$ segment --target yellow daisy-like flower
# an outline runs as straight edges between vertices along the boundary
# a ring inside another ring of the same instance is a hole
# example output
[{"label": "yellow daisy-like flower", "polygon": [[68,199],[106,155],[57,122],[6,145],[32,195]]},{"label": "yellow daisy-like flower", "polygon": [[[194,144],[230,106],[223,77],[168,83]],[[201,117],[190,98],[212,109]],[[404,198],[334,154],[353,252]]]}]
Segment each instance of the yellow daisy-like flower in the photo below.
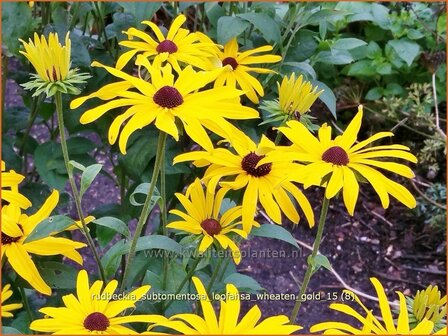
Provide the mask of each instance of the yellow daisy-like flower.
[{"label": "yellow daisy-like flower", "polygon": [[4,306],[4,302],[10,298],[12,296],[13,292],[12,292],[10,284],[6,284],[2,289],[1,296],[1,317],[13,317],[12,311],[22,308],[23,305],[21,303],[13,304],[5,304]]},{"label": "yellow daisy-like flower", "polygon": [[33,215],[29,216],[22,214],[19,207],[11,205],[2,207],[1,244],[2,245],[1,254],[2,260],[5,254],[7,259],[14,270],[34,288],[38,291],[47,295],[51,295],[51,288],[44,282],[29,253],[45,256],[52,256],[60,254],[82,265],[83,260],[77,249],[87,246],[83,243],[74,241],[66,238],[56,237],[47,237],[28,242],[24,242],[28,236],[41,221],[48,218],[58,203],[59,195],[58,191],[54,191],[44,203],[40,209]]},{"label": "yellow daisy-like flower", "polygon": [[[165,37],[157,25],[150,21],[143,21],[142,23],[147,25],[155,35],[158,40],[154,40],[149,34],[135,28],[130,28],[124,33],[128,35],[129,41],[123,41],[118,44],[133,49],[122,54],[116,63],[116,68],[121,70],[137,53],[142,53],[143,57],[158,59],[162,62],[167,62],[171,64],[176,72],[181,73],[181,67],[179,63],[186,65],[190,65],[204,70],[210,66],[209,58],[216,55],[218,48],[209,38],[204,39],[204,34],[199,32],[191,33],[186,29],[180,28],[186,20],[185,15],[179,15],[172,23]],[[132,41],[135,37],[142,41]]]},{"label": "yellow daisy-like flower", "polygon": [[40,37],[35,33],[33,42],[30,38],[28,43],[20,39],[26,51],[20,51],[30,62],[36,70],[37,74],[31,76],[35,79],[22,85],[26,90],[37,89],[33,96],[39,95],[44,91],[48,97],[53,95],[58,91],[65,93],[75,94],[79,94],[80,90],[75,87],[75,84],[83,83],[86,79],[91,78],[89,74],[77,73],[78,69],[70,69],[71,45],[68,32],[65,38],[65,45],[63,46],[60,44],[57,33],[49,33],[48,42],[44,35]]},{"label": "yellow daisy-like flower", "polygon": [[306,114],[309,112],[311,106],[324,90],[317,91],[318,87],[313,87],[312,83],[303,79],[303,75],[300,75],[296,80],[294,72],[290,77],[285,76],[283,79],[281,84],[277,82],[279,94],[279,98],[273,101],[263,101],[260,108],[268,112],[269,116],[262,124],[279,121],[283,123],[289,120],[294,119],[299,121],[305,125],[309,130],[314,130],[319,128],[311,122],[312,117]]},{"label": "yellow daisy-like flower", "polygon": [[6,172],[6,166],[4,161],[1,161],[1,199],[9,203],[17,206],[23,209],[26,209],[32,205],[30,201],[23,195],[19,193],[18,189],[18,185],[23,181],[25,177],[17,173],[13,170]]},{"label": "yellow daisy-like flower", "polygon": [[242,215],[242,207],[239,206],[229,209],[220,217],[220,212],[222,201],[228,189],[222,187],[215,195],[215,190],[208,187],[205,193],[199,178],[197,179],[187,189],[186,196],[176,192],[176,196],[188,213],[175,209],[171,210],[170,213],[177,215],[183,219],[182,221],[176,221],[167,225],[168,228],[180,230],[191,233],[195,235],[201,235],[201,242],[198,249],[200,253],[204,252],[210,247],[213,242],[217,241],[223,249],[229,248],[232,252],[232,256],[236,264],[239,264],[241,260],[241,254],[239,248],[232,239],[228,237],[228,234],[234,233],[244,238],[247,238],[247,233],[237,227],[241,225],[241,221],[237,221]]},{"label": "yellow daisy-like flower", "polygon": [[355,143],[361,124],[363,113],[362,105],[358,112],[342,135],[338,136],[333,140],[331,138],[332,128],[326,124],[319,128],[317,139],[301,122],[293,120],[287,122],[287,127],[281,127],[277,129],[294,144],[282,152],[277,152],[275,159],[285,160],[285,156],[308,164],[295,177],[306,186],[326,184],[325,196],[329,199],[333,197],[342,189],[344,202],[349,213],[353,215],[359,192],[358,174],[363,176],[372,186],[380,198],[384,208],[389,207],[389,194],[410,208],[416,207],[416,201],[412,194],[403,186],[389,179],[375,168],[379,168],[396,173],[407,178],[414,178],[414,174],[408,166],[402,164],[380,159],[397,158],[416,163],[416,157],[409,152],[409,148],[402,145],[366,146],[379,139],[394,135],[390,132],[380,132],[359,143]]},{"label": "yellow daisy-like flower", "polygon": [[296,81],[294,72],[289,78],[284,77],[281,84],[277,83],[279,94],[279,105],[283,112],[288,115],[295,114],[303,115],[308,112],[310,108],[323,91],[324,90],[317,91],[319,87],[311,85],[311,82],[303,80],[303,75],[300,75]]},{"label": "yellow daisy-like flower", "polygon": [[[235,150],[236,154],[227,149],[219,148],[207,151],[197,151],[181,154],[174,159],[174,163],[185,161],[192,161],[197,166],[209,166],[204,175],[203,179],[212,190],[222,178],[234,176],[233,181],[221,181],[221,186],[236,190],[245,188],[242,205],[242,215],[243,229],[249,233],[253,224],[258,201],[258,199],[269,216],[275,223],[282,224],[282,211],[293,223],[298,223],[300,218],[295,206],[288,194],[291,194],[301,207],[310,225],[314,226],[314,214],[309,202],[302,192],[288,177],[292,171],[300,171],[302,166],[291,161],[269,162],[271,154],[276,152],[276,145],[263,135],[258,145],[243,133],[235,129],[231,138],[230,142]],[[268,162],[261,165],[259,163],[264,157]]]},{"label": "yellow daisy-like flower", "polygon": [[264,91],[262,86],[258,80],[249,73],[257,73],[273,73],[274,71],[264,68],[250,66],[254,64],[262,64],[275,63],[281,61],[281,56],[268,54],[262,55],[254,55],[259,53],[272,51],[273,47],[268,45],[249,50],[242,52],[238,52],[238,46],[237,39],[233,37],[224,47],[224,51],[219,53],[218,58],[213,65],[214,68],[225,68],[215,81],[215,87],[221,87],[226,85],[232,87],[238,87],[245,91],[245,94],[253,103],[258,104],[259,100],[258,96],[264,96]]},{"label": "yellow daisy-like flower", "polygon": [[149,285],[142,286],[129,293],[120,293],[116,294],[118,298],[113,300],[115,291],[118,284],[117,280],[112,280],[103,288],[103,282],[98,280],[90,287],[87,271],[82,270],[78,273],[76,290],[77,296],[70,294],[62,297],[65,307],[44,307],[38,311],[46,315],[46,318],[33,321],[30,326],[30,329],[41,332],[49,332],[53,334],[79,335],[92,334],[138,334],[133,330],[121,324],[136,322],[157,322],[160,320],[165,320],[164,316],[151,315],[137,315],[123,316],[123,313],[126,309],[135,308],[135,303],[141,299],[150,289]]},{"label": "yellow daisy-like flower", "polygon": [[261,311],[257,305],[253,306],[243,318],[239,322],[240,308],[240,298],[238,290],[233,284],[227,284],[226,289],[226,300],[220,300],[221,308],[220,306],[219,321],[202,282],[199,278],[193,277],[192,279],[196,288],[200,301],[203,313],[203,317],[193,314],[178,314],[171,317],[169,321],[165,321],[158,324],[175,330],[185,335],[218,335],[222,334],[241,335],[288,335],[303,328],[297,325],[290,324],[289,318],[284,315],[279,315],[266,318],[259,323],[261,316]]},{"label": "yellow daisy-like flower", "polygon": [[216,73],[195,72],[190,65],[182,70],[176,80],[170,65],[162,67],[156,61],[151,65],[147,59],[139,55],[136,64],[145,67],[152,77],[149,81],[134,77],[114,68],[108,67],[95,62],[91,65],[102,67],[115,76],[123,80],[119,82],[107,85],[88,96],[76,99],[71,102],[71,108],[76,108],[87,100],[95,97],[110,101],[95,108],[87,110],[81,117],[80,122],[84,124],[94,121],[108,111],[118,107],[130,106],[124,113],[115,118],[109,129],[109,143],[114,144],[119,134],[121,125],[128,120],[121,132],[119,140],[119,146],[122,153],[126,153],[126,145],[129,138],[132,133],[154,122],[157,128],[171,135],[174,139],[179,140],[179,131],[176,124],[177,118],[181,121],[187,134],[196,142],[205,148],[212,148],[213,146],[204,127],[220,135],[225,135],[230,124],[226,119],[243,119],[258,118],[258,111],[241,105],[238,98],[243,92],[230,87],[197,91],[215,79]]},{"label": "yellow daisy-like flower", "polygon": [[319,332],[324,331],[324,334],[380,335],[429,335],[434,334],[441,335],[446,335],[447,330],[446,327],[433,334],[433,331],[434,323],[426,319],[422,320],[418,325],[411,329],[409,325],[409,318],[407,309],[405,296],[401,292],[397,292],[399,299],[399,310],[398,317],[394,319],[388,300],[383,287],[379,281],[375,278],[370,279],[374,286],[378,297],[382,320],[382,323],[373,315],[372,310],[367,308],[353,292],[346,290],[360,306],[366,315],[361,314],[348,305],[340,303],[332,303],[329,308],[353,317],[362,324],[361,328],[354,327],[347,323],[334,321],[319,323],[310,328],[310,332]]}]

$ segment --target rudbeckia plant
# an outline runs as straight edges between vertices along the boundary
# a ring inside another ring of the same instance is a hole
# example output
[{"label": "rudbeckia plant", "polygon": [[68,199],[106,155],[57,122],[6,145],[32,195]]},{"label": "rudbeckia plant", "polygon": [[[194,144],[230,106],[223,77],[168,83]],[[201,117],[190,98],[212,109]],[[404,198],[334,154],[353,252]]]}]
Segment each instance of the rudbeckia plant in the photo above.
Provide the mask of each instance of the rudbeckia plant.
[{"label": "rudbeckia plant", "polygon": [[444,81],[444,55],[439,46],[445,37],[445,17],[440,4],[259,2],[42,2],[5,2],[2,6],[2,52],[1,253],[1,296],[2,334],[131,335],[286,335],[304,333],[376,335],[446,334],[446,297],[444,289],[441,231],[432,231],[446,217],[444,172],[445,140]]}]

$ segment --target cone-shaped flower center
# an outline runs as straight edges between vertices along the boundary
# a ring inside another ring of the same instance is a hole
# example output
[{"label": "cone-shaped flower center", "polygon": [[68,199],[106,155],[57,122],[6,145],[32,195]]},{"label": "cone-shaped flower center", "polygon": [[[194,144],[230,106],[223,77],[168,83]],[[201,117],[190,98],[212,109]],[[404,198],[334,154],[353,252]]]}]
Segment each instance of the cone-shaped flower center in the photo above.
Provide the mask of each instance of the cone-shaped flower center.
[{"label": "cone-shaped flower center", "polygon": [[322,156],[322,160],[323,160],[330,163],[341,166],[342,165],[346,166],[349,162],[349,158],[347,153],[344,149],[339,146],[333,146],[328,149],[324,152]]},{"label": "cone-shaped flower center", "polygon": [[238,63],[235,58],[231,57],[228,57],[223,60],[222,61],[223,66],[230,65],[231,65],[232,69],[234,70],[238,67]]},{"label": "cone-shaped flower center", "polygon": [[109,319],[103,314],[99,312],[94,312],[87,316],[84,321],[84,327],[89,330],[92,331],[105,331],[109,327],[110,323]]},{"label": "cone-shaped flower center", "polygon": [[167,52],[171,54],[177,52],[178,48],[176,44],[170,40],[165,40],[161,42],[160,42],[156,48],[156,51],[159,53]]},{"label": "cone-shaped flower center", "polygon": [[183,97],[175,87],[167,86],[165,86],[161,88],[154,94],[153,99],[153,101],[160,106],[166,108],[174,108],[182,104],[183,102]]},{"label": "cone-shaped flower center", "polygon": [[249,174],[253,176],[260,177],[267,175],[271,170],[272,166],[272,163],[267,163],[263,164],[258,167],[256,167],[259,161],[265,157],[265,155],[258,155],[253,152],[251,152],[243,158],[242,163],[242,169],[243,169]]},{"label": "cone-shaped flower center", "polygon": [[216,220],[211,218],[205,220],[201,223],[201,227],[211,236],[213,236],[220,233],[221,231],[221,226],[219,222]]}]

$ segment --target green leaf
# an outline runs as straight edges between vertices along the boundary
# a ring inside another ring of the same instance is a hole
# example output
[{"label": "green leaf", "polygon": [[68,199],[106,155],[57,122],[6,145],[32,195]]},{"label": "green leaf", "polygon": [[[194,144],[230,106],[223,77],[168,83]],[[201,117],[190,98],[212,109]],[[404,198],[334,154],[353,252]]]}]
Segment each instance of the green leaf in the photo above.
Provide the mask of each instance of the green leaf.
[{"label": "green leaf", "polygon": [[89,187],[92,183],[95,178],[101,170],[103,165],[99,164],[94,164],[89,166],[88,166],[82,174],[81,178],[80,189],[80,198],[82,199],[83,196],[85,192]]},{"label": "green leaf", "polygon": [[[140,194],[145,195],[144,197],[146,200],[146,195],[148,195],[150,187],[150,183],[145,183],[144,183],[139,184],[134,191],[130,196],[130,203],[135,206],[142,206],[145,202],[141,203],[137,201],[136,200],[136,195]],[[155,205],[155,204],[161,200],[161,197],[158,190],[155,188],[153,194],[151,198],[150,209],[152,209]]]},{"label": "green leaf", "polygon": [[350,76],[374,76],[376,72],[376,69],[372,66],[372,61],[368,60],[362,60],[354,63],[349,66],[348,73],[346,73]]},{"label": "green leaf", "polygon": [[15,335],[22,334],[21,332],[14,328],[6,326],[2,326],[2,330],[1,334],[4,335]]},{"label": "green leaf", "polygon": [[372,101],[380,99],[383,95],[383,88],[379,87],[374,87],[368,91],[365,97],[366,100],[368,100]]},{"label": "green leaf", "polygon": [[376,72],[381,75],[388,75],[392,74],[392,65],[389,63],[382,63],[377,66],[376,67]]},{"label": "green leaf", "polygon": [[108,38],[109,39],[116,37],[119,41],[126,40],[127,36],[122,32],[127,30],[131,27],[137,26],[135,16],[130,13],[126,12],[124,13],[113,13],[113,23],[106,26],[106,30]]},{"label": "green leaf", "polygon": [[372,41],[368,43],[367,50],[367,57],[371,59],[375,59],[381,57],[382,55],[382,51],[378,44],[376,42]]},{"label": "green leaf", "polygon": [[250,25],[250,23],[238,17],[222,16],[224,17],[219,18],[217,25],[217,43],[224,45],[233,38],[236,37],[246,30]]},{"label": "green leaf", "polygon": [[[238,273],[235,273],[231,274],[222,281],[227,284],[229,284],[230,283],[234,285],[240,290],[242,290],[252,292],[263,291],[264,289],[256,280],[249,276],[242,274]],[[269,224],[267,225],[271,225],[273,224]]]},{"label": "green leaf", "polygon": [[333,92],[325,83],[315,80],[311,80],[311,83],[318,86],[318,91],[323,89],[324,90],[320,96],[319,97],[319,98],[327,107],[335,119],[337,119],[336,110],[336,98]]},{"label": "green leaf", "polygon": [[142,24],[141,25],[141,21],[150,20],[156,11],[161,7],[162,3],[160,2],[117,2],[126,12],[133,14],[135,18],[137,25],[138,30],[146,26]]},{"label": "green leaf", "polygon": [[336,49],[349,50],[368,44],[364,41],[356,38],[342,38],[337,40],[332,44],[332,48]]},{"label": "green leaf", "polygon": [[406,91],[402,86],[397,83],[389,83],[384,90],[384,95],[389,96],[399,96],[405,93],[406,93]]},{"label": "green leaf", "polygon": [[281,226],[273,224],[264,224],[257,228],[252,228],[251,235],[255,236],[271,238],[281,240],[286,242],[298,248],[299,247],[292,234]]},{"label": "green leaf", "polygon": [[74,268],[70,265],[66,265],[59,262],[51,261],[40,263],[39,271],[41,275],[45,281],[51,288],[62,289],[69,289],[76,288],[76,281],[78,273],[78,270]]},{"label": "green leaf", "polygon": [[96,219],[92,222],[94,223],[101,226],[109,228],[125,236],[125,237],[129,237],[130,234],[128,226],[125,223],[119,219],[114,217],[104,217]]},{"label": "green leaf", "polygon": [[[143,251],[143,250],[160,249],[172,252],[176,254],[182,254],[183,249],[181,245],[172,239],[165,236],[159,235],[151,235],[149,236],[139,237],[137,243],[136,248],[136,252]],[[121,255],[128,254],[130,246],[130,242],[125,243],[125,240],[119,240],[115,245],[111,247],[101,259],[101,261],[104,267],[107,277],[114,275],[119,265]]]},{"label": "green leaf", "polygon": [[66,216],[62,215],[54,215],[56,216],[51,216],[45,219],[38,224],[28,236],[24,241],[24,243],[27,243],[47,237],[63,231],[69,227],[74,224],[74,220]]},{"label": "green leaf", "polygon": [[293,68],[294,71],[303,74],[308,78],[311,77],[312,79],[316,79],[316,73],[314,69],[309,63],[305,62],[284,62],[282,67],[289,67]]},{"label": "green leaf", "polygon": [[322,63],[338,65],[342,65],[352,63],[354,60],[352,56],[349,52],[345,50],[335,49],[331,49],[331,51],[322,51],[317,54],[314,60],[315,63],[321,62]]},{"label": "green leaf", "polygon": [[281,36],[280,30],[278,25],[273,18],[264,13],[247,13],[243,14],[238,14],[237,16],[253,24],[256,29],[260,31],[263,37],[269,42],[280,42]]},{"label": "green leaf", "polygon": [[119,163],[123,165],[126,172],[132,178],[137,181],[141,178],[141,177],[156,154],[158,135],[159,134],[151,129],[141,131],[133,138],[131,138],[132,143],[128,144],[127,153],[126,155],[119,154]]},{"label": "green leaf", "polygon": [[332,270],[331,264],[330,263],[327,257],[321,254],[319,254],[312,258],[309,255],[309,261],[311,266],[313,267],[314,271],[316,271],[321,267],[323,267],[330,271]]},{"label": "green leaf", "polygon": [[4,2],[2,5],[2,42],[7,48],[9,52],[19,57],[19,50],[21,45],[20,38],[26,41],[33,31],[34,21],[32,17],[32,11],[26,2]]},{"label": "green leaf", "polygon": [[401,39],[399,40],[393,40],[388,42],[388,46],[389,44],[395,51],[400,58],[407,63],[409,67],[420,52],[420,45],[415,42],[410,41],[406,39]]},{"label": "green leaf", "polygon": [[204,6],[205,6],[205,9],[206,15],[212,25],[215,27],[217,26],[217,23],[220,17],[225,16],[226,13],[224,8],[217,3],[215,2],[206,2]]},{"label": "green leaf", "polygon": [[445,35],[446,33],[446,13],[444,13],[438,18],[437,23],[437,33],[442,34],[440,35]]}]

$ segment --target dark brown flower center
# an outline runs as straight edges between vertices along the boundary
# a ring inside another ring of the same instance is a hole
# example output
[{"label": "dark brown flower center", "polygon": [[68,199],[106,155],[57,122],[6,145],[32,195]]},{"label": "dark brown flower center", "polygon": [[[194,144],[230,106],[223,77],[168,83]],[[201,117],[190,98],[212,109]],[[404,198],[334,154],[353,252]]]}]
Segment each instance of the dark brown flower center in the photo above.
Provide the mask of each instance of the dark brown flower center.
[{"label": "dark brown flower center", "polygon": [[110,323],[109,319],[103,314],[99,312],[94,312],[87,316],[84,321],[84,327],[89,330],[92,331],[105,331],[109,327]]},{"label": "dark brown flower center", "polygon": [[238,63],[235,58],[231,57],[228,57],[223,60],[222,61],[223,66],[230,65],[231,65],[232,69],[234,70],[238,67]]},{"label": "dark brown flower center", "polygon": [[201,227],[211,236],[213,236],[220,233],[221,231],[221,226],[219,222],[216,220],[211,218],[205,220],[201,223]]},{"label": "dark brown flower center", "polygon": [[249,174],[253,176],[260,177],[267,175],[271,170],[272,168],[272,163],[267,163],[263,164],[258,167],[256,167],[259,161],[265,157],[265,155],[258,155],[253,152],[251,152],[243,158],[242,163],[242,169],[243,169]]},{"label": "dark brown flower center", "polygon": [[165,86],[161,88],[154,94],[153,99],[153,101],[160,106],[166,108],[174,108],[182,104],[183,102],[183,97],[175,87],[167,86]]},{"label": "dark brown flower center", "polygon": [[161,42],[160,42],[156,48],[156,51],[159,53],[167,52],[171,54],[177,52],[178,49],[176,44],[173,41],[169,40],[165,40]]},{"label": "dark brown flower center", "polygon": [[[1,235],[1,244],[4,245],[13,243],[18,241],[23,236],[13,237],[12,237],[2,232]],[[23,232],[23,229],[21,225],[19,223],[18,225],[19,227],[22,232]]]},{"label": "dark brown flower center", "polygon": [[325,151],[322,156],[322,160],[326,162],[341,166],[342,165],[346,166],[349,162],[349,158],[347,153],[344,149],[339,146],[333,146]]}]

